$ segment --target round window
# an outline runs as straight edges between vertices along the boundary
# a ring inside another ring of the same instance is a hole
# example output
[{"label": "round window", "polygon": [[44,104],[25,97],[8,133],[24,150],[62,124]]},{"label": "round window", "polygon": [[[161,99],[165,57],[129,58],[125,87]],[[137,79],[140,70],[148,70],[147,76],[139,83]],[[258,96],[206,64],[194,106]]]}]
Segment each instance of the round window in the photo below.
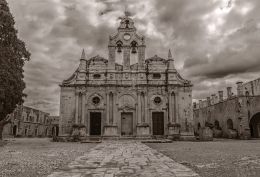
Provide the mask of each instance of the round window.
[{"label": "round window", "polygon": [[100,103],[100,98],[98,97],[94,97],[92,100],[93,104],[97,105],[98,104]]},{"label": "round window", "polygon": [[156,104],[160,104],[162,102],[161,98],[157,96],[157,97],[154,98],[154,103]]}]

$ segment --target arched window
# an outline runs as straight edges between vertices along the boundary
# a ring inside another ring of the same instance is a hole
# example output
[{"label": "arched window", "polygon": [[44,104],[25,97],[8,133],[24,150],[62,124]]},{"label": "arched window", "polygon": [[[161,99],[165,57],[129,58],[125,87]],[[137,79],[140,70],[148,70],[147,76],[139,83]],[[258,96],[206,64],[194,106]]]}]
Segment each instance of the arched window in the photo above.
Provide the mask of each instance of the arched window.
[{"label": "arched window", "polygon": [[126,27],[127,28],[129,28],[129,24],[130,24],[129,20],[127,20],[125,21]]},{"label": "arched window", "polygon": [[116,44],[117,48],[117,52],[121,53],[122,52],[122,48],[123,44],[122,41],[118,41]]},{"label": "arched window", "polygon": [[201,126],[200,122],[199,124],[198,122],[197,129],[200,130]]},{"label": "arched window", "polygon": [[219,121],[217,120],[215,120],[214,125],[215,128],[218,129],[220,128]]},{"label": "arched window", "polygon": [[247,92],[246,90],[245,95],[248,96],[250,95],[248,90]]},{"label": "arched window", "polygon": [[131,47],[132,53],[135,53],[133,54],[137,53],[137,42],[136,41],[132,41],[131,43]]},{"label": "arched window", "polygon": [[229,129],[233,129],[233,121],[230,119],[228,119],[227,122],[227,128]]}]

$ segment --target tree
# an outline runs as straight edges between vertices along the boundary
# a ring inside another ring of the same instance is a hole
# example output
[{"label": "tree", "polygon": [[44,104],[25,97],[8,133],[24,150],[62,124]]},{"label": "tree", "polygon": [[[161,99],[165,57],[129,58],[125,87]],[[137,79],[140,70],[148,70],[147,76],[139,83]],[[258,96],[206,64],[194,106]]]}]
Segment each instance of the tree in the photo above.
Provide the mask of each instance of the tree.
[{"label": "tree", "polygon": [[22,92],[25,88],[25,83],[23,80],[24,76],[23,75],[24,70],[23,69],[24,63],[30,59],[30,54],[26,48],[24,42],[17,37],[17,31],[14,26],[15,22],[7,3],[6,0],[0,0],[0,140],[2,140],[2,134],[4,126],[10,122],[9,114],[15,110],[16,106],[23,103],[23,99],[26,95]]}]

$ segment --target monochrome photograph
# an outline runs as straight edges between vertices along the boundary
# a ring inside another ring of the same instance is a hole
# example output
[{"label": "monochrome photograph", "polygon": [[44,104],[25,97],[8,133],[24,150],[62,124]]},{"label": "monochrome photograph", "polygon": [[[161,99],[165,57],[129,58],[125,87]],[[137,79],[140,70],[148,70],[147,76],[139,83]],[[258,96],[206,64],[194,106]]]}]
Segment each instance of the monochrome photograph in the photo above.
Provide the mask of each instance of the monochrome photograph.
[{"label": "monochrome photograph", "polygon": [[255,0],[120,0],[0,0],[0,177],[260,177],[260,1]]}]

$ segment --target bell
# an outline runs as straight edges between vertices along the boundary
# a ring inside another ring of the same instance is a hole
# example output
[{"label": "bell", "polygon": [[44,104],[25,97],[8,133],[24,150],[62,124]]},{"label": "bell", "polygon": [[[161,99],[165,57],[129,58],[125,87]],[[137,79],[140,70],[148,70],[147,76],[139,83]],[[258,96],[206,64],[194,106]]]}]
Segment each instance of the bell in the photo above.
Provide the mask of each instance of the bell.
[{"label": "bell", "polygon": [[137,53],[136,48],[134,46],[132,49],[132,53],[134,54]]},{"label": "bell", "polygon": [[118,47],[118,48],[117,52],[120,53],[122,52],[121,47]]}]

